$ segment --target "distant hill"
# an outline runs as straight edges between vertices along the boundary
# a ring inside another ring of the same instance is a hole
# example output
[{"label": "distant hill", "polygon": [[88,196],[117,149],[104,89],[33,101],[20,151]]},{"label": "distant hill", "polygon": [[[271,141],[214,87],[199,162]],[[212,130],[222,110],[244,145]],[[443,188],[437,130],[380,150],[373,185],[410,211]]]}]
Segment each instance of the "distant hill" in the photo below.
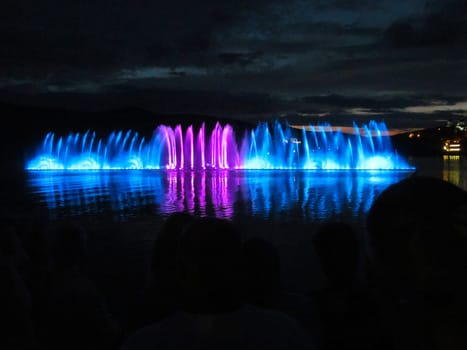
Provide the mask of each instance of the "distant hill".
[{"label": "distant hill", "polygon": [[52,131],[57,132],[79,132],[87,130],[106,131],[129,129],[142,132],[154,130],[159,125],[164,124],[172,126],[179,124],[186,126],[192,124],[197,125],[202,123],[213,124],[218,121],[224,124],[228,123],[234,126],[241,127],[251,127],[251,124],[237,120],[207,115],[188,114],[160,114],[136,107],[130,107],[118,109],[95,112],[61,109],[50,109],[39,107],[23,106],[0,103],[0,112],[3,118],[8,124],[12,124],[12,129],[35,133]]},{"label": "distant hill", "polygon": [[436,156],[442,154],[442,146],[445,140],[452,139],[458,139],[462,140],[463,148],[463,154],[466,155],[467,143],[467,133],[459,131],[457,128],[450,126],[443,126],[439,127],[429,128],[412,132],[402,133],[392,137],[392,141],[394,146],[399,153],[408,156]]}]

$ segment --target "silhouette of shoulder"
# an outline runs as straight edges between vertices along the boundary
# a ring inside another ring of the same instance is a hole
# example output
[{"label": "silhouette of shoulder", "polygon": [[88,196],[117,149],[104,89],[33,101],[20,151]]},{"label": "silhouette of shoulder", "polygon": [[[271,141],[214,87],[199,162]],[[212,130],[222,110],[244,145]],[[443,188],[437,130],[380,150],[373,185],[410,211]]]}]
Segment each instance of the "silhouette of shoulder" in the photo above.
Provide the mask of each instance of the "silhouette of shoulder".
[{"label": "silhouette of shoulder", "polygon": [[295,320],[280,312],[260,309],[251,305],[246,305],[233,312],[213,315],[203,315],[180,312],[162,322],[148,326],[132,334],[125,342],[121,350],[152,349],[159,349],[163,350],[170,349],[313,349],[312,341],[309,336]]}]

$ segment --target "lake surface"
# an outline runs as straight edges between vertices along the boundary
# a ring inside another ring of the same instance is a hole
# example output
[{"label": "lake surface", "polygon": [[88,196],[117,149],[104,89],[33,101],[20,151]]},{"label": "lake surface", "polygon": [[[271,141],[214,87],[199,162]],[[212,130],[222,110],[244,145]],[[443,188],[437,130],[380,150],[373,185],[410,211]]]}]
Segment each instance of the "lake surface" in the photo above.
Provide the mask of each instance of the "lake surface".
[{"label": "lake surface", "polygon": [[[136,219],[140,216],[149,214],[165,216],[177,211],[187,211],[199,216],[215,216],[225,218],[253,217],[276,221],[298,220],[305,223],[319,221],[332,217],[341,217],[354,222],[363,220],[373,201],[386,187],[411,175],[414,171],[305,171],[301,170],[221,171],[116,170],[112,171],[26,171],[25,187],[32,200],[45,205],[51,220],[69,217],[109,215],[120,221]],[[467,190],[467,164],[462,158],[439,158],[410,159],[411,164],[416,165],[417,173],[440,177]]]},{"label": "lake surface", "polygon": [[368,211],[375,197],[385,188],[411,174],[406,171],[226,171],[173,171],[157,170],[149,171],[120,170],[116,171],[45,171],[27,172],[27,189],[37,201],[45,204],[52,219],[85,215],[97,215],[111,212],[117,220],[128,220],[150,212],[157,215],[166,216],[177,211],[187,211],[199,216],[214,216],[231,219],[250,216],[271,220],[285,221],[291,217],[300,219],[304,222],[322,220],[328,217],[344,216],[349,219],[356,219]]}]

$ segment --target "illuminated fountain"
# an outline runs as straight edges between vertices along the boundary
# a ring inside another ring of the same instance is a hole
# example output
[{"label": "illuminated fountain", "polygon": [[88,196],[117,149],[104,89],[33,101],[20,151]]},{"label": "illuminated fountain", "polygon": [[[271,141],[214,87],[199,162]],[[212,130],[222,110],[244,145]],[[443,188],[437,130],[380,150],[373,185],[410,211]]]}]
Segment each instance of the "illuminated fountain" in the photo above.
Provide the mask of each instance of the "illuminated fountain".
[{"label": "illuminated fountain", "polygon": [[204,124],[197,128],[190,124],[185,130],[179,125],[173,128],[165,125],[158,126],[149,139],[131,130],[125,131],[115,131],[105,138],[98,137],[95,132],[71,133],[65,136],[58,136],[51,132],[46,135],[38,152],[26,165],[27,170],[90,170],[147,169],[189,170],[206,169],[294,169],[357,170],[387,170],[414,169],[394,151],[385,123],[372,121],[367,125],[360,127],[354,123],[354,132],[350,134],[334,128],[329,124],[304,127],[300,130],[277,122],[271,123],[261,123],[238,139],[232,126],[217,123],[211,131]]}]

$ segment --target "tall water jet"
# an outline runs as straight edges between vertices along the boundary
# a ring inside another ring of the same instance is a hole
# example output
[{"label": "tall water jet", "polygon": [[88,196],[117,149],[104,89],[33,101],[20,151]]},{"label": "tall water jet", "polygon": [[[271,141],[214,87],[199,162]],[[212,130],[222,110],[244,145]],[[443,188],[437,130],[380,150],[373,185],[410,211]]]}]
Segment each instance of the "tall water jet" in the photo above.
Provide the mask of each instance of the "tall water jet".
[{"label": "tall water jet", "polygon": [[208,130],[204,122],[198,129],[191,125],[184,130],[180,124],[175,126],[159,125],[149,139],[131,130],[114,131],[107,137],[99,138],[94,131],[89,130],[83,133],[71,133],[65,136],[60,136],[50,132],[46,135],[38,151],[26,164],[27,170],[103,170],[126,169],[161,169],[176,170],[219,169],[295,169],[338,170],[380,170],[413,169],[404,158],[398,155],[394,150],[384,122],[373,121],[363,126],[353,125],[354,133],[345,133],[326,124],[304,126],[299,129],[276,122],[270,123],[260,123],[253,129],[244,131],[244,136],[238,139],[232,125],[216,123],[212,130]]}]

